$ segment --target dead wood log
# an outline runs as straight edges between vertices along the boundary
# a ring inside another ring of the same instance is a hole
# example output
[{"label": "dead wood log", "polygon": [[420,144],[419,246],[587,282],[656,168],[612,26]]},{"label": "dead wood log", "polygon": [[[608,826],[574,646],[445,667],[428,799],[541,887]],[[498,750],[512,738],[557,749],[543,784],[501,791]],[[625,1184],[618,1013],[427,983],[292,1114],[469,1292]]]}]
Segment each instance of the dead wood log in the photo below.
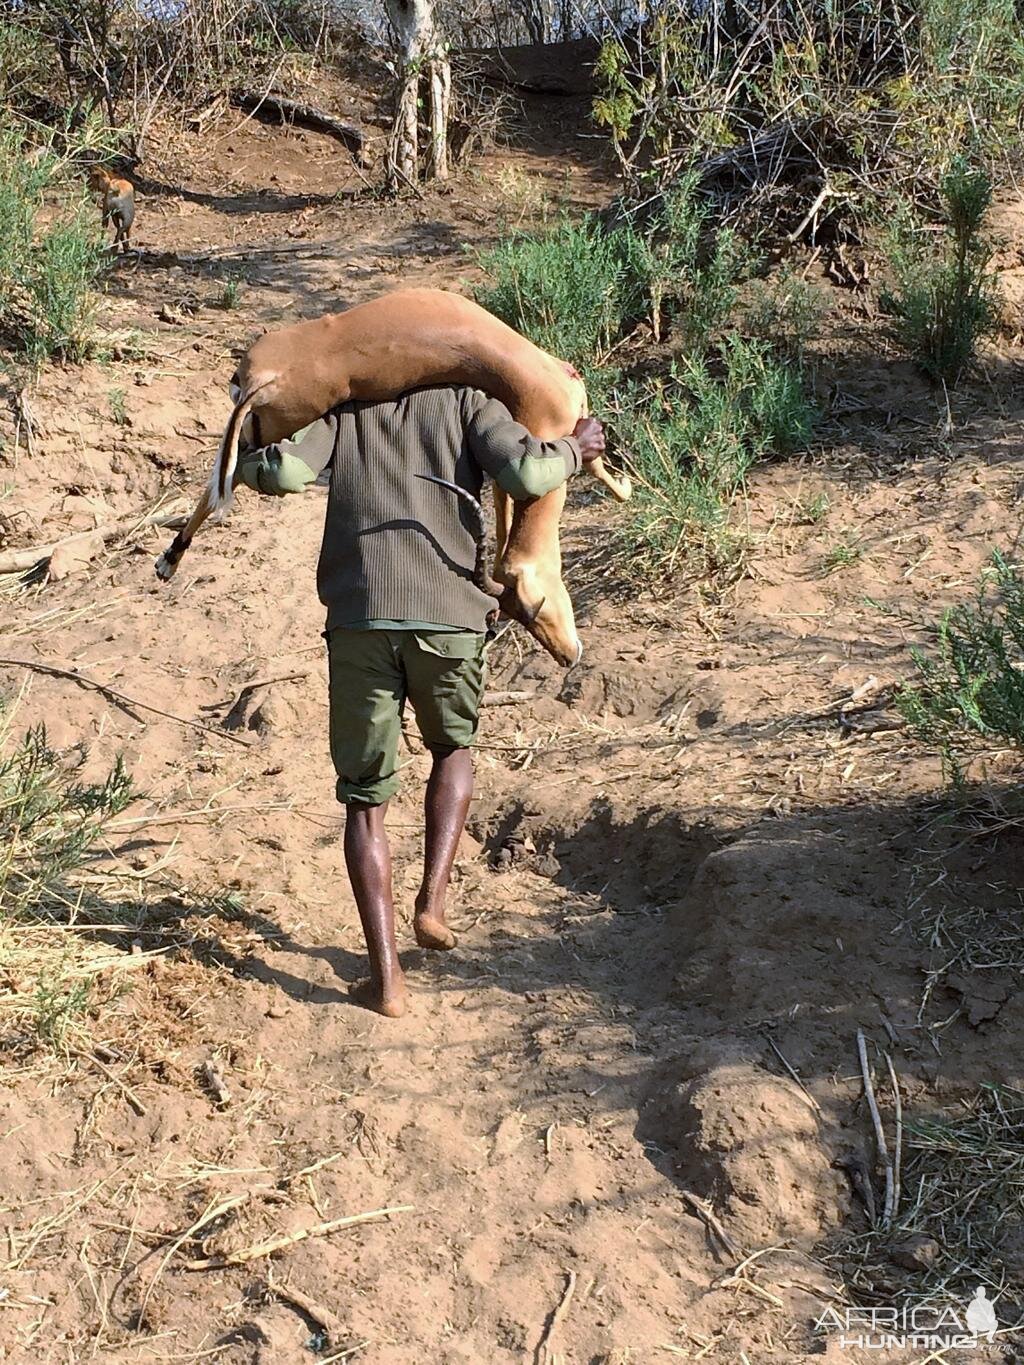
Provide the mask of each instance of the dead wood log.
[{"label": "dead wood log", "polygon": [[330,137],[344,144],[359,164],[363,164],[365,139],[362,130],[355,126],[337,119],[315,107],[301,104],[278,95],[235,90],[230,95],[231,103],[263,121],[293,124]]},{"label": "dead wood log", "polygon": [[184,523],[183,513],[155,514],[144,517],[141,521],[137,518],[100,525],[93,530],[46,544],[0,553],[0,574],[21,573],[29,571],[47,562],[59,546],[98,536],[107,543],[144,526],[168,527]]}]

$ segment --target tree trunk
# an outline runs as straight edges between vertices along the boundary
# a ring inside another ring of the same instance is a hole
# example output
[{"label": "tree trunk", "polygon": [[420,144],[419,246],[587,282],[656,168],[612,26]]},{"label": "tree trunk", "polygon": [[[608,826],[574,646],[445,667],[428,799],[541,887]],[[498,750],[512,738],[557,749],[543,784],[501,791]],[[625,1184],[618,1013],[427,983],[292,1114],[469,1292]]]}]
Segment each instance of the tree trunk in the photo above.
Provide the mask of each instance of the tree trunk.
[{"label": "tree trunk", "polygon": [[393,192],[414,185],[416,181],[418,154],[418,96],[419,74],[415,68],[403,75],[396,99],[396,109],[388,147],[387,174],[388,188]]},{"label": "tree trunk", "polygon": [[451,77],[450,64],[446,56],[440,56],[430,62],[428,74],[430,83],[430,117],[431,135],[429,159],[427,169],[428,177],[445,181],[449,174],[448,147],[448,138],[447,134],[451,91]]},{"label": "tree trunk", "polygon": [[434,15],[434,0],[383,0],[396,37],[398,78],[394,121],[389,142],[387,165],[387,185],[393,191],[415,184],[418,170],[418,97],[421,76],[425,76],[429,87],[430,141],[426,169],[427,177],[445,179],[448,175],[448,151],[447,130],[450,99],[450,69],[443,40]]}]

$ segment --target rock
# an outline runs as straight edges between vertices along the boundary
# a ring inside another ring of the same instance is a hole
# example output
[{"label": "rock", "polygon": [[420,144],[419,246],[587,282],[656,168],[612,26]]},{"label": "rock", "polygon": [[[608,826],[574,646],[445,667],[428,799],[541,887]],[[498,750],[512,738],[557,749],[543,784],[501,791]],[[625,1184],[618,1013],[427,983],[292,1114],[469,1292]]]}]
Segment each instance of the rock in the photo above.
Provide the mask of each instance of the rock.
[{"label": "rock", "polygon": [[890,1259],[896,1264],[908,1270],[928,1270],[937,1262],[942,1249],[935,1239],[923,1234],[917,1234],[893,1246],[890,1251]]},{"label": "rock", "polygon": [[295,711],[291,704],[279,695],[271,693],[251,712],[246,721],[247,728],[258,733],[262,738],[274,733],[287,732],[295,723]]},{"label": "rock", "polygon": [[88,524],[93,528],[102,521],[109,519],[113,514],[111,508],[100,499],[71,494],[64,498],[61,505],[62,512],[67,516],[88,518]]},{"label": "rock", "polygon": [[102,536],[96,532],[90,532],[60,543],[55,548],[49,560],[48,576],[51,581],[60,581],[74,573],[82,571],[91,561],[104,553],[105,544]]}]

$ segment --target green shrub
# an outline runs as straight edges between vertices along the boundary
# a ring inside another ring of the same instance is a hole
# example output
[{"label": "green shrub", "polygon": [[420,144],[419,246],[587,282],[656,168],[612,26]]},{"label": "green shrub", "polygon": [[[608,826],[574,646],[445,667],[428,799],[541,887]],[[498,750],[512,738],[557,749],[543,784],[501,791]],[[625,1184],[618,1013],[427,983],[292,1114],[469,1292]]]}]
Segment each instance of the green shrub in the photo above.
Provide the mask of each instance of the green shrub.
[{"label": "green shrub", "polygon": [[624,286],[624,269],[621,233],[606,233],[594,217],[575,224],[565,220],[541,234],[516,233],[477,258],[492,281],[476,290],[476,301],[544,349],[584,369],[604,356],[622,328],[628,291]]},{"label": "green shrub", "polygon": [[989,163],[1012,173],[1019,157],[1021,112],[1024,105],[1024,37],[1015,0],[861,0],[857,5],[825,0],[780,0],[771,6],[664,5],[652,7],[640,43],[610,31],[596,65],[595,120],[608,131],[630,200],[641,203],[672,184],[688,166],[700,166],[705,189],[720,196],[751,230],[784,238],[797,229],[812,240],[827,220],[831,231],[853,218],[853,231],[890,210],[894,185],[916,200],[932,200],[953,152],[975,144]]},{"label": "green shrub", "polygon": [[770,454],[787,454],[807,444],[814,415],[796,372],[773,356],[765,343],[733,337],[721,344],[713,361],[696,355],[683,362],[668,384],[626,391],[613,424],[628,454],[636,489],[618,538],[637,574],[669,574],[684,557],[697,561],[701,569],[728,573],[738,566],[742,547],[728,528],[730,509],[753,463]]},{"label": "green shrub", "polygon": [[784,269],[768,283],[760,283],[754,286],[744,321],[746,332],[769,342],[774,348],[800,365],[804,363],[807,346],[819,333],[828,305],[822,291],[788,269]]},{"label": "green shrub", "polygon": [[[81,784],[48,746],[44,727],[37,725],[16,742],[0,714],[0,911],[0,971],[26,984],[35,981],[34,993],[22,989],[1,999],[0,1018],[16,1029],[29,1025],[42,1041],[56,1047],[94,1001],[94,989],[102,975],[105,984],[99,994],[109,996],[111,990],[109,950],[82,935],[80,922],[87,917],[85,895],[80,873],[91,862],[93,849],[102,840],[108,823],[134,798],[131,783],[119,760],[103,782]],[[105,905],[98,920],[106,924],[114,911]],[[65,926],[78,921],[80,925],[70,934]]]},{"label": "green shrub", "polygon": [[45,154],[33,163],[26,160],[13,133],[0,136],[0,298],[0,327],[8,339],[37,363],[49,358],[82,360],[93,350],[94,285],[103,267],[104,251],[98,214],[88,200],[83,186],[75,186],[71,199],[47,227],[37,231],[37,216],[54,170],[54,157]]},{"label": "green shrub", "polygon": [[897,697],[898,708],[918,735],[939,746],[948,770],[956,781],[962,777],[966,760],[980,748],[1000,744],[1024,748],[1024,575],[1019,567],[995,552],[973,600],[947,612],[938,624],[934,651],[911,650],[919,677],[901,688]]},{"label": "green shrub", "polygon": [[710,206],[698,197],[698,177],[689,173],[665,192],[657,212],[642,230],[632,225],[619,231],[617,244],[624,266],[623,292],[629,317],[648,315],[655,339],[660,341],[663,321],[678,314],[683,344],[705,350],[711,335],[725,323],[735,303],[740,257],[736,235],[728,230],[709,230]]},{"label": "green shrub", "polygon": [[985,170],[972,170],[962,158],[955,158],[940,187],[947,218],[943,244],[938,247],[922,241],[909,209],[903,208],[889,237],[888,254],[894,277],[894,288],[883,295],[882,305],[896,317],[898,338],[912,359],[933,378],[953,384],[974,355],[979,341],[994,328],[996,316],[992,286],[988,270],[992,248],[982,233],[983,221],[991,200],[992,184]]}]

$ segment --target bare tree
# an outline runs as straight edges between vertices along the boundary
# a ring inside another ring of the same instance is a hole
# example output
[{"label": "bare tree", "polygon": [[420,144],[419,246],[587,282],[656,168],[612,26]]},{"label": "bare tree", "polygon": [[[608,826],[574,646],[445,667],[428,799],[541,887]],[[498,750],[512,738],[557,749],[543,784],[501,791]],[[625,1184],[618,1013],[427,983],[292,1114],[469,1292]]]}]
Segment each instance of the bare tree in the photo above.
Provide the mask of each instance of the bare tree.
[{"label": "bare tree", "polygon": [[448,146],[448,127],[451,86],[451,77],[447,46],[435,14],[435,0],[383,0],[397,41],[398,73],[395,113],[388,153],[387,178],[389,187],[395,191],[402,186],[415,184],[419,162],[419,130],[418,105],[421,80],[426,84],[429,111],[429,141],[425,158],[425,173],[430,178],[447,179],[449,171]]}]

